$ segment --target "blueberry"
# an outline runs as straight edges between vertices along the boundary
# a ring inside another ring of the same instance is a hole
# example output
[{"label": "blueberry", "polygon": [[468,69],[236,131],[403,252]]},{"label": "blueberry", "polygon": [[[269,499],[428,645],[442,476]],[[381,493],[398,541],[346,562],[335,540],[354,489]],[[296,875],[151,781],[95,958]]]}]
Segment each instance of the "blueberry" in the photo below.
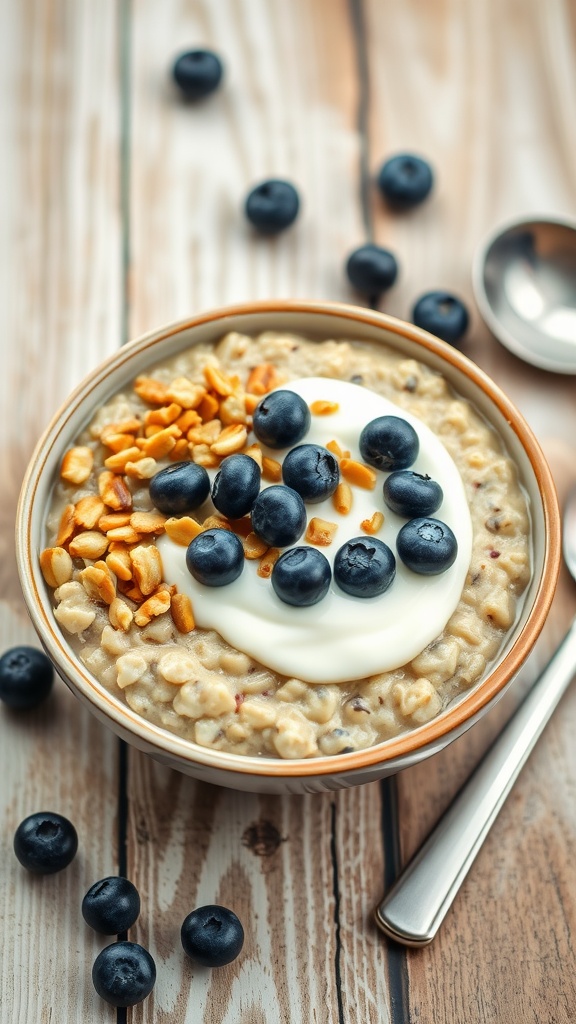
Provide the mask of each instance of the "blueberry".
[{"label": "blueberry", "polygon": [[174,80],[186,98],[194,100],[199,99],[215,91],[220,83],[223,72],[222,62],[216,54],[208,50],[196,49],[182,54],[176,60],[173,66],[172,73]]},{"label": "blueberry", "polygon": [[398,533],[396,543],[398,555],[406,566],[414,572],[423,575],[437,575],[447,570],[455,561],[458,549],[456,537],[446,524],[434,518],[414,518],[404,525]]},{"label": "blueberry", "polygon": [[323,447],[315,444],[304,444],[294,448],[286,455],[282,467],[283,480],[286,485],[297,491],[305,502],[317,503],[332,495],[336,489],[339,481],[339,468],[337,460],[332,453]]},{"label": "blueberry", "polygon": [[336,553],[334,564],[334,578],[339,587],[348,594],[361,598],[370,598],[384,593],[393,582],[396,572],[396,560],[390,548],[378,539],[371,537],[356,537],[346,542]]},{"label": "blueberry", "polygon": [[188,570],[197,581],[207,586],[216,587],[229,584],[239,577],[244,568],[244,550],[240,539],[229,530],[216,528],[204,531],[194,538],[188,546],[186,554],[186,562]]},{"label": "blueberry", "polygon": [[349,281],[359,292],[371,298],[376,297],[391,287],[397,278],[398,266],[396,259],[390,251],[372,244],[367,244],[353,251],[347,260],[346,271]]},{"label": "blueberry", "polygon": [[368,423],[361,432],[359,443],[360,451],[364,460],[371,465],[381,470],[388,471],[407,468],[416,460],[419,450],[419,440],[415,429],[404,419],[391,415],[378,417]]},{"label": "blueberry", "polygon": [[160,471],[151,478],[149,488],[151,498],[155,506],[163,513],[167,515],[186,515],[200,506],[206,499],[210,490],[210,479],[205,468],[193,462],[187,461],[175,463]]},{"label": "blueberry", "polygon": [[18,710],[29,710],[41,703],[50,693],[53,683],[53,667],[51,661],[41,650],[28,646],[19,646],[7,650],[0,659],[0,698],[8,707]]},{"label": "blueberry", "polygon": [[318,549],[307,546],[302,546],[290,549],[280,556],[272,571],[271,580],[274,591],[283,602],[293,606],[306,607],[317,603],[325,597],[330,585],[332,575],[329,561]]},{"label": "blueberry", "polygon": [[52,812],[37,812],[24,819],[17,828],[14,837],[14,851],[19,862],[29,871],[39,874],[50,874],[58,872],[70,864],[77,852],[78,838],[75,828],[69,820],[60,814]]},{"label": "blueberry", "polygon": [[140,913],[140,898],[136,887],[127,879],[121,876],[109,876],[93,884],[87,892],[82,902],[82,914],[87,924],[96,931],[102,934],[109,935],[118,934],[126,931],[134,924]]},{"label": "blueberry", "polygon": [[431,191],[433,183],[433,175],[430,165],[422,158],[409,154],[399,154],[387,160],[380,169],[377,180],[379,189],[390,205],[398,209],[407,209],[417,205],[425,199]]},{"label": "blueberry", "polygon": [[252,509],[252,527],[254,532],[270,546],[281,547],[286,547],[295,543],[305,530],[307,520],[305,507],[302,497],[293,489],[283,485],[273,485],[261,491]]},{"label": "blueberry", "polygon": [[244,454],[235,454],[224,459],[212,485],[212,500],[217,510],[230,519],[239,519],[249,513],[260,490],[261,476],[260,470],[255,460]]},{"label": "blueberry", "polygon": [[216,905],[207,905],[194,910],[186,917],[181,927],[181,942],[186,954],[198,964],[208,967],[221,967],[231,962],[240,954],[244,941],[244,930],[238,917],[229,909]]},{"label": "blueberry", "polygon": [[439,484],[426,475],[422,475],[409,470],[401,470],[390,474],[383,484],[384,502],[397,515],[408,518],[429,516],[436,512],[442,503],[443,499],[443,491]]},{"label": "blueberry", "polygon": [[297,443],[303,438],[310,428],[311,418],[310,409],[304,400],[294,392],[286,390],[278,390],[266,395],[258,404],[253,415],[253,431],[259,441],[271,448],[276,449],[288,448]]},{"label": "blueberry", "polygon": [[257,230],[264,234],[275,234],[283,230],[293,223],[299,212],[299,196],[297,191],[291,183],[281,180],[272,179],[263,182],[252,189],[248,195],[245,205],[245,212],[248,219]]},{"label": "blueberry", "polygon": [[414,324],[447,342],[456,346],[466,332],[469,322],[469,315],[467,309],[461,300],[448,292],[439,290],[424,294],[415,304],[412,311],[412,319]]},{"label": "blueberry", "polygon": [[126,1007],[135,1005],[149,995],[154,986],[156,978],[156,965],[150,953],[139,944],[128,941],[114,942],[102,950],[97,957],[92,968],[92,978],[95,989],[99,996],[115,1007]]}]

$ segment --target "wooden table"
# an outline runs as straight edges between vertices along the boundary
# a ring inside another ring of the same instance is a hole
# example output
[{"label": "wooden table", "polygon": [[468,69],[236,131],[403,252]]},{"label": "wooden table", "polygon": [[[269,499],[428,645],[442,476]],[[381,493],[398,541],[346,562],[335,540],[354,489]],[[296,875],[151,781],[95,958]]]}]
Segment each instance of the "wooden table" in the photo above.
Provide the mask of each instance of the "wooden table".
[{"label": "wooden table", "polygon": [[[4,0],[1,10],[0,321],[5,370],[2,376],[1,647],[35,641],[19,594],[12,539],[18,489],[32,446],[57,405],[85,373],[130,336],[203,309],[257,297],[292,296],[356,301],[342,276],[346,253],[369,237],[397,252],[402,274],[381,308],[406,319],[420,292],[442,285],[472,304],[472,323],[465,349],[518,403],[548,451],[562,490],[575,478],[576,394],[574,380],[526,367],[494,342],[474,311],[470,287],[470,260],[481,237],[500,220],[526,212],[576,213],[576,7],[567,0],[197,0]],[[384,783],[319,797],[260,797],[211,788],[178,775],[119,743],[58,683],[47,705],[29,716],[0,711],[0,1020],[28,1024],[125,1020],[94,995],[90,964],[106,941],[93,935],[80,918],[80,901],[90,883],[108,873],[126,872],[141,891],[143,910],[131,936],[149,947],[158,964],[155,994],[127,1015],[130,1021],[241,1024],[382,1022],[424,1024],[566,1024],[575,1020],[576,691],[566,697],[494,827],[435,943],[417,952],[388,944],[372,923],[371,910],[463,781],[519,698],[520,682],[485,720],[441,755]],[[190,908],[217,901],[235,908],[246,926],[245,952],[237,962],[219,971],[194,970],[179,948],[179,925]],[[80,835],[80,855],[60,876],[27,877],[12,855],[12,834],[22,817],[38,809],[58,810],[74,820]],[[387,213],[372,183],[385,156],[405,149],[425,154],[437,170],[435,194],[419,209],[404,216]],[[267,176],[285,176],[300,186],[304,212],[294,228],[275,240],[253,238],[240,212],[248,186]],[[176,52],[198,43],[216,49],[227,63],[224,87],[204,103],[186,106],[173,94],[167,71]],[[576,588],[564,575],[551,615],[523,679],[531,679],[559,641],[576,607]]]}]

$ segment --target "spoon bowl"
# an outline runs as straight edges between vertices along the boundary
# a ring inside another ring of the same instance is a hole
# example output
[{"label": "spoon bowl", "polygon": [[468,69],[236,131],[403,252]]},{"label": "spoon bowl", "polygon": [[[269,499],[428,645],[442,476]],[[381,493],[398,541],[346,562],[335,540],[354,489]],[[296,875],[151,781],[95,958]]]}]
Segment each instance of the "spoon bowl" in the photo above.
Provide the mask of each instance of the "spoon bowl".
[{"label": "spoon bowl", "polygon": [[479,248],[473,266],[473,286],[476,300],[483,319],[501,343],[520,358],[542,369],[565,374],[576,374],[576,221],[568,219],[535,218],[517,220],[497,229]]}]

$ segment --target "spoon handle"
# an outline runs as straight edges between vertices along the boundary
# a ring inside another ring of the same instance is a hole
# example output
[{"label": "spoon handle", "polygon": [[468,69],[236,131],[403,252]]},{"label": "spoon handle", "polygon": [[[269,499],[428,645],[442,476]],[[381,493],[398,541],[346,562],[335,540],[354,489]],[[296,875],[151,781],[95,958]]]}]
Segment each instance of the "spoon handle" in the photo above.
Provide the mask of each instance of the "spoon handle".
[{"label": "spoon handle", "polygon": [[517,710],[432,832],[376,910],[376,922],[388,936],[405,945],[422,947],[433,940],[480,848],[523,766],[576,672],[576,618],[563,641]]}]

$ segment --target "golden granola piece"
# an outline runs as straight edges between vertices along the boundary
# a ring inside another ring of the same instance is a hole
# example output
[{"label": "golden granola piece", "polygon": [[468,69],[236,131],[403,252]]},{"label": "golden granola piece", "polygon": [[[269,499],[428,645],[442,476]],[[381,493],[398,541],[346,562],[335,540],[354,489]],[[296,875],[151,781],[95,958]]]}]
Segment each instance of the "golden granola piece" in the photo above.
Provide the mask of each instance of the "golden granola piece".
[{"label": "golden granola piece", "polygon": [[89,477],[93,468],[94,458],[94,454],[91,448],[84,446],[77,446],[68,450],[64,456],[61,466],[60,472],[61,478],[71,483],[78,485],[86,481]]},{"label": "golden granola piece", "polygon": [[174,623],[180,633],[186,634],[195,629],[195,623],[192,604],[187,594],[176,593],[171,598],[171,612]]}]

